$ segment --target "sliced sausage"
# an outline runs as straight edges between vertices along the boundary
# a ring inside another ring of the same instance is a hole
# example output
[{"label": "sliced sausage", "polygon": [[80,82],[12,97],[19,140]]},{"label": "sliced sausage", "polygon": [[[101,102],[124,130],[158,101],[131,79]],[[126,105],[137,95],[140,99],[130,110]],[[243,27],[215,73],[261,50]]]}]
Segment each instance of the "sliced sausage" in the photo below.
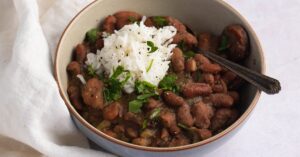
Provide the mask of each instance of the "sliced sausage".
[{"label": "sliced sausage", "polygon": [[167,91],[163,93],[163,98],[168,105],[178,107],[176,106],[181,106],[185,104],[186,104],[185,100],[181,97],[170,91]]},{"label": "sliced sausage", "polygon": [[208,95],[212,93],[212,89],[211,88],[208,84],[204,83],[189,83],[185,84],[182,88],[182,92],[185,97],[190,98],[198,96],[204,96]]},{"label": "sliced sausage", "polygon": [[93,79],[89,79],[85,85],[82,90],[82,97],[85,104],[93,108],[98,109],[102,109],[104,105],[103,94],[103,83],[102,81],[97,79],[98,78],[91,78]]},{"label": "sliced sausage", "polygon": [[114,102],[106,106],[103,110],[103,117],[106,121],[107,120],[111,121],[119,117],[122,117],[122,107],[119,102]]},{"label": "sliced sausage", "polygon": [[110,15],[106,17],[104,21],[102,26],[102,30],[106,32],[111,34],[114,33],[116,22],[117,24],[117,18],[115,16],[111,15]]},{"label": "sliced sausage", "polygon": [[216,94],[211,94],[210,97],[210,99],[214,106],[219,107],[231,107],[233,105],[234,101],[234,100],[230,95],[223,93],[214,93]]},{"label": "sliced sausage", "polygon": [[212,107],[206,104],[201,101],[192,106],[192,112],[195,119],[195,126],[199,127],[197,128],[205,129],[209,128],[210,124],[210,120],[214,114],[213,109]]},{"label": "sliced sausage", "polygon": [[191,114],[191,110],[189,105],[187,104],[185,104],[183,105],[177,109],[177,118],[179,123],[184,124],[184,125],[189,127],[193,126],[194,122],[194,120]]},{"label": "sliced sausage", "polygon": [[227,37],[228,38],[229,52],[229,58],[234,61],[240,61],[244,59],[248,56],[249,51],[248,50],[249,44],[247,32],[245,30],[242,26],[237,24],[233,24],[226,27],[223,32],[223,35]]},{"label": "sliced sausage", "polygon": [[173,52],[171,59],[171,63],[174,71],[177,73],[183,72],[183,71],[185,67],[184,57],[182,52],[179,48],[175,48],[174,47]]}]

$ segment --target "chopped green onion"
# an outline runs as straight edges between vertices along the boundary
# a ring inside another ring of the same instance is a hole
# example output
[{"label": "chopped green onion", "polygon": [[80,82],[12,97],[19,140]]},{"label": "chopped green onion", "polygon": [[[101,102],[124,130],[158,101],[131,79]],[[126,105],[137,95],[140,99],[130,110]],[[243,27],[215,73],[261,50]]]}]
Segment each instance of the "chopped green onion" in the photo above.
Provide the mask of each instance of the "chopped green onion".
[{"label": "chopped green onion", "polygon": [[139,100],[143,100],[149,98],[153,96],[156,96],[158,94],[154,93],[146,93],[148,94],[144,94],[137,96],[138,101]]},{"label": "chopped green onion", "polygon": [[98,31],[96,28],[94,28],[90,30],[86,33],[86,38],[88,42],[93,43],[95,43],[97,39],[97,35]]},{"label": "chopped green onion", "polygon": [[182,128],[187,130],[191,129],[189,128],[185,125],[181,123],[178,123],[177,125]]},{"label": "chopped green onion", "polygon": [[161,108],[155,108],[152,112],[149,118],[152,119],[153,119],[159,116],[161,111]]},{"label": "chopped green onion", "polygon": [[131,112],[136,113],[141,112],[141,108],[143,105],[144,101],[142,100],[132,100],[134,101],[130,101],[129,104],[129,112]]},{"label": "chopped green onion", "polygon": [[152,19],[156,26],[161,27],[168,25],[168,22],[165,17],[159,16],[155,16],[153,17],[152,18]]},{"label": "chopped green onion", "polygon": [[87,65],[87,71],[88,75],[92,76],[93,77],[97,76],[96,75],[96,70],[91,66],[93,65]]},{"label": "chopped green onion", "polygon": [[153,58],[150,62],[150,63],[146,69],[146,72],[149,72],[152,66],[154,60]]},{"label": "chopped green onion", "polygon": [[122,66],[118,66],[114,71],[112,75],[111,74],[111,79],[115,79],[124,72],[124,67]]},{"label": "chopped green onion", "polygon": [[147,53],[152,53],[156,51],[158,48],[159,47],[156,47],[152,41],[148,41],[146,42],[149,47],[150,47],[150,51]]},{"label": "chopped green onion", "polygon": [[135,88],[137,93],[141,94],[142,93],[151,93],[155,92],[156,88],[156,86],[146,81],[137,81],[135,84]]},{"label": "chopped green onion", "polygon": [[228,37],[224,35],[223,35],[221,40],[221,44],[219,48],[218,47],[218,51],[223,51],[229,48],[229,44]]},{"label": "chopped green onion", "polygon": [[188,49],[188,48],[186,44],[182,39],[178,44],[178,47],[183,51],[187,51]]}]

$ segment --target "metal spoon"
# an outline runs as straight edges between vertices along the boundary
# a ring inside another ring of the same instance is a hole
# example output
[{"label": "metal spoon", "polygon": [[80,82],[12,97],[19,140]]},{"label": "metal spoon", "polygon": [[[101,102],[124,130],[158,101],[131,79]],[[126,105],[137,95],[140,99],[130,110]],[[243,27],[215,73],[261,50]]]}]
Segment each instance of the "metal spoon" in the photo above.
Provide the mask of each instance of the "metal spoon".
[{"label": "metal spoon", "polygon": [[242,66],[226,59],[219,56],[213,53],[205,51],[201,51],[202,54],[208,58],[221,65],[225,67],[236,74],[250,83],[256,87],[260,90],[261,90],[268,94],[274,94],[279,93],[279,92],[281,89],[280,82],[277,80],[268,76],[261,74],[250,69]]}]

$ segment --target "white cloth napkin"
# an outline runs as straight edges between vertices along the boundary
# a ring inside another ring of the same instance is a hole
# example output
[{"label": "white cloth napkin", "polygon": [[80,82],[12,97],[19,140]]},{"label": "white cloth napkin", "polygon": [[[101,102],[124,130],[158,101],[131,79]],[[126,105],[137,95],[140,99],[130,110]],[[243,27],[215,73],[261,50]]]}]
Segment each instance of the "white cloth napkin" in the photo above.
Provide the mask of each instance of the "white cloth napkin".
[{"label": "white cloth napkin", "polygon": [[[0,3],[1,10],[0,21],[1,34],[0,39],[1,46],[0,57],[0,83],[1,87],[0,92],[0,98],[1,102],[0,109],[0,120],[1,124],[0,131],[0,156],[41,156],[65,157],[67,156],[77,157],[89,156],[106,157],[113,156],[102,152],[88,149],[88,143],[82,134],[80,134],[73,124],[63,101],[60,97],[58,89],[52,73],[52,61],[50,56],[54,49],[62,31],[70,20],[82,7],[86,5],[89,1],[76,1],[60,0],[54,1],[18,0],[13,1],[9,0],[2,0]],[[38,7],[41,11],[39,15]]]}]

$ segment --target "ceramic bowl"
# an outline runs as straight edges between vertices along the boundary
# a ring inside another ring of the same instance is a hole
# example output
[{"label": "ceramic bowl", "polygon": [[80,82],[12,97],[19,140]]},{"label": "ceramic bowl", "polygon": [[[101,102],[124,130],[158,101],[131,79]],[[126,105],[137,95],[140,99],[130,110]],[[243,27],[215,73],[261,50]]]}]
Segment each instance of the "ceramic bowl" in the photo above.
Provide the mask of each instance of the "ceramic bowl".
[{"label": "ceramic bowl", "polygon": [[72,106],[67,94],[67,84],[68,80],[67,75],[66,68],[71,59],[73,47],[83,40],[87,31],[92,28],[97,26],[101,20],[105,18],[107,15],[112,14],[118,11],[125,10],[135,11],[147,16],[156,15],[168,15],[177,18],[187,25],[196,32],[207,31],[219,34],[227,25],[235,23],[243,25],[249,34],[251,53],[246,62],[246,66],[261,73],[264,73],[265,66],[262,49],[255,33],[247,21],[235,10],[230,6],[221,0],[142,0],[99,0],[91,3],[76,15],[69,24],[62,35],[57,48],[55,63],[55,77],[58,84],[61,95],[68,109],[75,124],[80,131],[91,140],[103,148],[111,152],[120,156],[126,156],[149,157],[153,156],[164,157],[198,157],[216,149],[229,139],[234,133],[238,131],[241,126],[245,121],[255,106],[260,96],[260,91],[250,85],[245,86],[242,91],[241,98],[242,102],[240,108],[242,114],[238,120],[226,129],[218,134],[210,138],[200,142],[183,146],[166,148],[148,147],[134,145],[108,136],[95,128],[82,118]]}]

